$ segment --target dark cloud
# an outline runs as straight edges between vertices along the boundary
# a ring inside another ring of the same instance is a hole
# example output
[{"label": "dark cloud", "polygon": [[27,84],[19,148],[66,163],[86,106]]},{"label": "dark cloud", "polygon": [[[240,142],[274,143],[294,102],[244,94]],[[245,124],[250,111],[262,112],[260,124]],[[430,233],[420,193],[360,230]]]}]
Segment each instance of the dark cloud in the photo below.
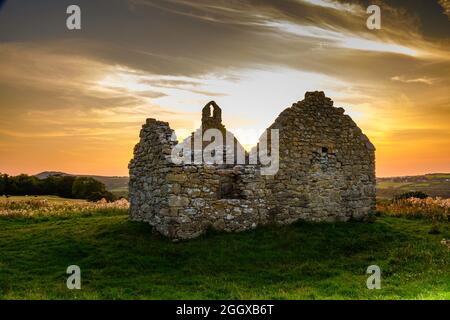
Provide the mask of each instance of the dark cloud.
[{"label": "dark cloud", "polygon": [[[194,76],[231,68],[255,67],[270,64],[291,64],[290,60],[299,60],[291,53],[296,52],[304,61],[303,66],[317,64],[316,53],[309,50],[320,45],[321,38],[305,37],[298,39],[290,38],[279,30],[266,26],[269,21],[285,21],[306,26],[313,26],[349,35],[366,37],[374,40],[378,39],[365,26],[366,13],[360,7],[355,7],[353,11],[341,10],[319,6],[300,1],[272,1],[264,0],[232,1],[184,1],[180,0],[166,1],[135,0],[123,1],[78,1],[82,11],[82,31],[68,31],[65,26],[65,11],[68,1],[54,1],[26,2],[18,0],[7,4],[0,20],[0,38],[4,41],[38,41],[42,44],[59,42],[58,50],[68,54],[88,55],[101,61],[126,65],[131,68],[158,74]],[[383,8],[383,30],[376,36],[380,39],[404,42],[412,37],[417,40],[417,23],[403,11],[386,5]],[[334,42],[327,40],[330,45],[328,55],[332,57]],[[292,55],[292,59],[286,59],[287,54]]]}]

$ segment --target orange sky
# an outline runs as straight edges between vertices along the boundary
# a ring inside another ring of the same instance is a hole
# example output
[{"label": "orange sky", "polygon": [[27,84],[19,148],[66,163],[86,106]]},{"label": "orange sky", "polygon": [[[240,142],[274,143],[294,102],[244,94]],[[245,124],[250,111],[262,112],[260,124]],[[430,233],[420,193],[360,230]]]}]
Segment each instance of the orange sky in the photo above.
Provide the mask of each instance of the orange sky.
[{"label": "orange sky", "polygon": [[382,11],[382,28],[376,32],[365,27],[367,15],[360,1],[304,0],[288,1],[240,1],[234,2],[201,0],[192,2],[182,0],[160,1],[131,0],[115,3],[100,1],[79,1],[82,12],[82,30],[70,31],[66,30],[64,2],[43,0],[39,5],[23,1],[7,2],[0,12],[0,172],[33,174],[47,170],[100,175],[128,175],[127,167],[142,124],[148,116],[169,122],[181,138],[199,126],[201,108],[210,100],[215,100],[223,109],[224,124],[247,146],[254,144],[260,131],[268,126],[284,108],[303,98],[305,91],[322,90],[350,115],[376,146],[377,176],[411,175],[438,172],[450,172],[450,55],[450,22],[445,13],[447,2],[430,1],[426,9],[421,11],[417,1],[378,2]]}]

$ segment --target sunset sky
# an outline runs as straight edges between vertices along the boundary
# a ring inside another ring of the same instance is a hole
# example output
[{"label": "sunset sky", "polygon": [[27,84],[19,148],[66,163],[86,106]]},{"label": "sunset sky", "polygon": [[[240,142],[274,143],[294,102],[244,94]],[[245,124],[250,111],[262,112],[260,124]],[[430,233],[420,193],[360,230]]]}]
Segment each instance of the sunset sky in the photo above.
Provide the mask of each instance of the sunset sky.
[{"label": "sunset sky", "polygon": [[[223,110],[223,123],[246,147],[255,143],[261,130],[269,126],[282,110],[304,97],[305,91],[321,90],[352,117],[376,146],[376,172],[379,177],[450,171],[450,0],[346,1],[316,0],[237,0],[233,1],[141,0],[6,1],[0,9],[0,172],[33,174],[48,170],[82,174],[127,175],[133,148],[138,141],[140,126],[150,117],[169,122],[180,138],[199,127],[202,107],[213,99]],[[81,30],[68,30],[66,26],[66,9],[72,3],[81,7]],[[366,26],[368,4],[378,4],[381,9],[381,30],[369,30]]]}]

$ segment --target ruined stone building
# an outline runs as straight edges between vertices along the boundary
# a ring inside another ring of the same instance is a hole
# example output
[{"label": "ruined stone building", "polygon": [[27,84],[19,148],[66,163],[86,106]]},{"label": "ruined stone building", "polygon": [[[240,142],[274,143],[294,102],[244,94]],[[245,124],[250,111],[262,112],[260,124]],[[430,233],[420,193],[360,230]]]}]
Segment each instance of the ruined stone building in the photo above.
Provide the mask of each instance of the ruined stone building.
[{"label": "ruined stone building", "polygon": [[[344,109],[334,107],[332,100],[326,97],[323,92],[307,92],[304,99],[281,112],[269,129],[279,129],[279,169],[274,175],[261,175],[263,166],[260,162],[249,164],[249,154],[245,154],[245,164],[196,164],[191,162],[174,163],[171,158],[172,148],[178,144],[173,138],[173,132],[168,123],[148,118],[140,133],[140,142],[134,147],[134,156],[129,165],[130,174],[129,191],[131,220],[148,222],[160,233],[173,239],[185,239],[197,237],[209,228],[230,231],[240,231],[271,223],[287,224],[302,219],[310,221],[346,221],[350,219],[363,219],[375,210],[375,164],[374,147],[349,116],[344,114]],[[207,128],[216,128],[225,134],[230,134],[221,122],[221,109],[212,101],[202,111],[202,126],[197,132],[203,132]]]}]

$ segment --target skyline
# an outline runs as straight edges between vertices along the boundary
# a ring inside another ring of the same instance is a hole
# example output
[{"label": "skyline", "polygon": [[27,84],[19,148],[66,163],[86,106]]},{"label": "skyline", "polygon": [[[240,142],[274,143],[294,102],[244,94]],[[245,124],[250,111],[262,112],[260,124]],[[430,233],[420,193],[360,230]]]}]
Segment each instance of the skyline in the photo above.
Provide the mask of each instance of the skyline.
[{"label": "skyline", "polygon": [[306,91],[324,91],[337,107],[343,107],[376,146],[377,177],[410,175],[450,171],[450,55],[450,1],[371,1],[381,7],[382,30],[366,29],[368,1],[295,0],[289,1],[197,1],[193,3],[183,0],[161,1],[127,0],[129,1],[77,1],[82,13],[82,30],[68,30],[65,24],[68,1],[6,1],[0,11],[0,172],[13,174],[49,171],[101,175],[128,175],[127,166],[139,137],[139,130],[147,117],[167,121],[181,139],[199,126],[202,106],[214,99],[223,111],[223,123],[247,148],[257,141],[257,133],[270,125],[282,110],[303,98]]}]

